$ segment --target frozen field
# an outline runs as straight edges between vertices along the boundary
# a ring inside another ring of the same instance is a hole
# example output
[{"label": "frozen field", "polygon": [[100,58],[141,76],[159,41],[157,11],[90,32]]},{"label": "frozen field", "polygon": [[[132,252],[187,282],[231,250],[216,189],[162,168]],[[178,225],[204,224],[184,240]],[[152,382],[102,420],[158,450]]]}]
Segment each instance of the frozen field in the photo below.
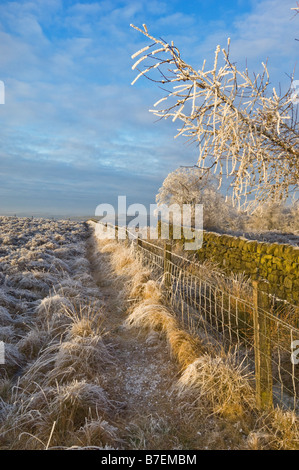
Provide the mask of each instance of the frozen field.
[{"label": "frozen field", "polygon": [[[268,422],[251,419],[255,412],[255,395],[247,376],[230,355],[218,357],[217,351],[183,329],[176,315],[165,302],[163,285],[136,255],[132,247],[113,240],[97,240],[91,224],[75,221],[0,217],[0,339],[5,345],[5,363],[0,365],[0,450],[49,449],[218,449],[295,448],[299,440],[295,416],[280,411]],[[267,425],[268,438],[263,431]]]},{"label": "frozen field", "polygon": [[[43,341],[47,341],[47,335],[37,335],[35,339],[39,344],[35,344],[31,327],[35,324],[38,314],[50,302],[55,298],[57,302],[63,301],[63,290],[73,290],[73,295],[79,295],[82,282],[86,276],[85,241],[88,232],[85,223],[64,220],[55,220],[8,217],[0,217],[0,341],[5,341],[5,365],[0,366],[2,374],[10,378],[16,374],[32,358],[33,350],[42,347]],[[32,351],[27,350],[29,343]]]}]

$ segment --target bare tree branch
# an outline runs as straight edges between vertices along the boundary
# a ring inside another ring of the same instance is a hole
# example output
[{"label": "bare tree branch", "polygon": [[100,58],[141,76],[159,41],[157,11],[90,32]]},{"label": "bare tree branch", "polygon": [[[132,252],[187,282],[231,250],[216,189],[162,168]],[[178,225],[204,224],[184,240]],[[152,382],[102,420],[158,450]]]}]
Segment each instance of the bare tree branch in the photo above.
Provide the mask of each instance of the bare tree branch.
[{"label": "bare tree branch", "polygon": [[[130,25],[149,39],[152,44],[134,54],[133,58],[143,54],[132,67],[134,70],[139,63],[146,64],[144,70],[139,73],[132,84],[141,77],[156,74],[153,81],[172,86],[171,92],[154,104],[153,113],[162,118],[182,121],[182,126],[175,137],[182,135],[199,143],[198,167],[205,169],[211,165],[220,176],[220,185],[223,176],[230,177],[234,203],[252,210],[270,198],[274,200],[286,198],[290,192],[298,190],[299,172],[299,153],[298,124],[292,77],[289,89],[284,95],[279,96],[274,87],[269,94],[269,76],[267,64],[263,64],[263,73],[250,78],[247,67],[243,73],[230,61],[229,54],[230,39],[226,50],[222,48],[222,63],[220,64],[220,45],[216,49],[213,69],[205,71],[205,61],[202,68],[197,71],[183,60],[178,48],[150,35],[147,30]],[[156,109],[162,102],[166,102],[166,108]],[[159,60],[152,61],[153,56]]]}]

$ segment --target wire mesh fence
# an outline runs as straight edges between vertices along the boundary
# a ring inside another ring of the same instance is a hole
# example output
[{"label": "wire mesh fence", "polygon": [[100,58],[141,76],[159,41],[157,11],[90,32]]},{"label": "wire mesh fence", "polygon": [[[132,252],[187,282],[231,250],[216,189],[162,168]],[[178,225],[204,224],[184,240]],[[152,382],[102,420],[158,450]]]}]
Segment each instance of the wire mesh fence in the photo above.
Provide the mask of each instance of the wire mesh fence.
[{"label": "wire mesh fence", "polygon": [[283,407],[299,412],[299,314],[299,308],[268,293],[266,284],[260,281],[244,281],[218,273],[210,272],[204,265],[189,260],[178,254],[173,252],[171,244],[166,242],[164,247],[141,238],[135,233],[127,233],[133,247],[141,254],[143,263],[149,265],[157,277],[163,278],[168,300],[184,326],[197,335],[208,345],[212,345],[213,349],[222,348],[229,351],[233,348],[240,361],[244,362],[253,373],[258,405],[263,408],[268,408],[278,404]]}]

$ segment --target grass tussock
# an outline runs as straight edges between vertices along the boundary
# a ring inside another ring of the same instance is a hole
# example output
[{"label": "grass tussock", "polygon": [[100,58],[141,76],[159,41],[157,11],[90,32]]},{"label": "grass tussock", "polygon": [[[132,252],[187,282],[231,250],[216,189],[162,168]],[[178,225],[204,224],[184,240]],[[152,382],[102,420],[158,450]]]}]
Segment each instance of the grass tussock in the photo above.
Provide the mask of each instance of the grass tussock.
[{"label": "grass tussock", "polygon": [[144,294],[144,290],[145,286],[148,282],[152,282],[150,280],[150,272],[148,271],[141,271],[135,275],[131,283],[130,290],[130,297],[138,299],[138,298],[142,298]]},{"label": "grass tussock", "polygon": [[79,337],[85,337],[92,336],[94,333],[92,328],[91,323],[88,319],[82,318],[84,319],[79,320],[71,325],[70,331],[69,333],[70,337],[74,338]]},{"label": "grass tussock", "polygon": [[[116,273],[119,274],[123,274],[125,270],[128,274],[132,274],[132,271],[134,271],[134,265],[136,262],[134,255],[131,249],[123,246],[119,244],[113,240],[109,240],[108,243],[102,243],[104,241],[101,241],[101,252],[104,253],[109,253],[111,256],[111,262]],[[134,272],[137,272],[136,268]]]},{"label": "grass tussock", "polygon": [[22,341],[21,348],[27,355],[35,357],[34,362],[30,363],[22,377],[22,385],[28,387],[33,382],[39,383],[43,386],[57,382],[62,383],[76,379],[84,379],[91,380],[96,376],[108,365],[113,361],[111,346],[104,341],[105,334],[102,328],[102,310],[100,312],[91,305],[87,305],[77,308],[73,305],[71,309],[65,308],[63,315],[67,320],[64,330],[62,335],[58,334],[50,340],[46,347],[40,348],[41,342],[45,342],[44,336],[46,333],[42,330],[32,330]]},{"label": "grass tussock", "polygon": [[[112,403],[100,384],[102,371],[113,362],[110,346],[105,343],[99,312],[91,305],[84,305],[78,308],[74,305],[62,309],[60,304],[60,311],[68,320],[64,334],[54,336],[46,347],[41,347],[41,340],[44,330],[32,329],[19,345],[23,353],[34,358],[23,371],[16,388],[8,381],[2,381],[0,389],[1,395],[1,428],[0,449],[44,449],[52,446],[79,447],[95,444],[96,436],[99,440],[97,446],[111,445],[114,441],[113,426],[108,424],[107,417],[117,405]],[[52,319],[48,317],[46,323]],[[52,315],[56,313],[53,308]]]},{"label": "grass tussock", "polygon": [[97,335],[91,336],[75,336],[69,341],[62,342],[60,346],[55,359],[54,368],[48,376],[48,379],[52,382],[59,379],[61,381],[70,380],[74,377],[91,379],[110,363],[112,362],[112,357],[101,336]]},{"label": "grass tussock", "polygon": [[35,393],[29,393],[19,388],[14,401],[7,409],[0,439],[0,448],[21,449],[43,449],[53,446],[78,445],[79,436],[88,419],[98,420],[108,416],[112,408],[104,390],[96,384],[76,380],[65,385],[52,387],[36,388]]},{"label": "grass tussock", "polygon": [[167,333],[167,331],[177,328],[177,321],[174,317],[168,310],[164,305],[152,303],[148,301],[143,301],[137,305],[125,321],[125,325],[128,327],[135,327],[149,330],[153,331],[157,331]]},{"label": "grass tussock", "polygon": [[191,364],[200,356],[204,353],[203,347],[200,342],[196,338],[192,336],[186,331],[175,328],[167,331],[167,340],[172,354],[176,359],[180,366],[184,369]]},{"label": "grass tussock", "polygon": [[56,315],[59,313],[63,314],[66,308],[71,308],[72,305],[69,299],[65,297],[58,294],[53,294],[55,295],[50,295],[44,298],[40,303],[38,307],[37,312],[38,317],[46,318],[50,318],[54,315]]},{"label": "grass tussock", "polygon": [[97,419],[88,419],[84,425],[80,428],[76,434],[76,438],[78,442],[78,447],[99,447],[99,445],[105,446],[105,448],[108,446],[113,446],[121,442],[118,436],[118,429],[114,426],[110,424],[104,419],[99,418]]},{"label": "grass tussock", "polygon": [[298,416],[292,411],[287,411],[277,407],[274,410],[267,414],[262,416],[259,420],[259,428],[249,433],[247,440],[247,445],[250,450],[299,450],[299,421]]},{"label": "grass tussock", "polygon": [[299,422],[298,415],[291,411],[284,411],[277,407],[269,418],[270,424],[269,422],[268,429],[270,434],[273,438],[271,441],[271,447],[278,450],[283,449],[288,449],[299,450]]},{"label": "grass tussock", "polygon": [[103,324],[104,314],[102,306],[99,308],[95,302],[95,304],[89,303],[85,303],[87,304],[72,305],[71,308],[66,307],[64,310],[64,313],[71,321],[69,332],[69,337],[83,336],[104,335]]},{"label": "grass tussock", "polygon": [[225,357],[215,357],[205,354],[197,359],[185,369],[178,382],[177,390],[180,396],[188,399],[193,398],[192,405],[194,412],[204,406],[209,406],[212,412],[233,420],[241,417],[250,409],[255,409],[255,399],[254,392],[249,380],[249,376],[233,355]]},{"label": "grass tussock", "polygon": [[4,308],[6,307],[0,305],[0,325],[3,326],[8,326],[12,324],[14,320],[13,319],[7,308]]},{"label": "grass tussock", "polygon": [[71,299],[68,298],[53,292],[46,297],[42,300],[37,308],[36,313],[36,324],[38,329],[46,331],[50,337],[55,337],[61,335],[63,335],[65,331],[71,323],[71,319],[69,317],[66,313],[66,309],[72,309],[72,304]]},{"label": "grass tussock", "polygon": [[162,293],[161,288],[157,282],[152,280],[149,280],[144,284],[142,292],[142,296],[144,300],[151,300],[157,302],[161,302],[163,301],[163,297]]},{"label": "grass tussock", "polygon": [[34,360],[29,362],[23,369],[22,374],[19,379],[19,386],[26,389],[29,392],[35,389],[36,384],[39,384],[42,388],[48,386],[48,376],[51,372],[53,370],[57,352],[58,352],[59,348],[59,343],[55,341],[51,340],[47,346],[39,352],[38,356]]},{"label": "grass tussock", "polygon": [[18,349],[27,359],[32,360],[36,358],[42,349],[46,347],[48,343],[50,338],[47,332],[42,329],[36,328],[32,328],[18,343]]}]

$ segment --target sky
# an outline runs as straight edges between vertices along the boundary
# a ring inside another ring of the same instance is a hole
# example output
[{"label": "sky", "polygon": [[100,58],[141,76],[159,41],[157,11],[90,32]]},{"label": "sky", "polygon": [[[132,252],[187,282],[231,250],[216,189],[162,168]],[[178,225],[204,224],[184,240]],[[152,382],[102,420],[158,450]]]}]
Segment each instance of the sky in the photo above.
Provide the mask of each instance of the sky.
[{"label": "sky", "polygon": [[0,0],[0,79],[5,85],[5,104],[0,104],[0,214],[37,215],[93,215],[98,204],[110,203],[117,209],[118,195],[126,195],[128,204],[140,203],[146,206],[155,202],[155,197],[167,174],[182,165],[196,165],[198,148],[194,145],[187,145],[183,138],[173,139],[178,125],[158,120],[149,110],[163,94],[150,80],[142,79],[132,86],[135,73],[131,56],[139,49],[148,44],[146,38],[131,28],[131,23],[141,27],[144,22],[151,34],[176,44],[185,60],[196,68],[201,67],[203,60],[212,58],[217,45],[226,46],[227,38],[231,37],[231,58],[243,71],[246,64],[251,72],[261,72],[261,63],[267,59],[273,86],[286,88],[298,58],[299,21],[290,9],[296,6],[296,0],[174,0],[170,1],[142,0],[107,1],[51,0]]}]

